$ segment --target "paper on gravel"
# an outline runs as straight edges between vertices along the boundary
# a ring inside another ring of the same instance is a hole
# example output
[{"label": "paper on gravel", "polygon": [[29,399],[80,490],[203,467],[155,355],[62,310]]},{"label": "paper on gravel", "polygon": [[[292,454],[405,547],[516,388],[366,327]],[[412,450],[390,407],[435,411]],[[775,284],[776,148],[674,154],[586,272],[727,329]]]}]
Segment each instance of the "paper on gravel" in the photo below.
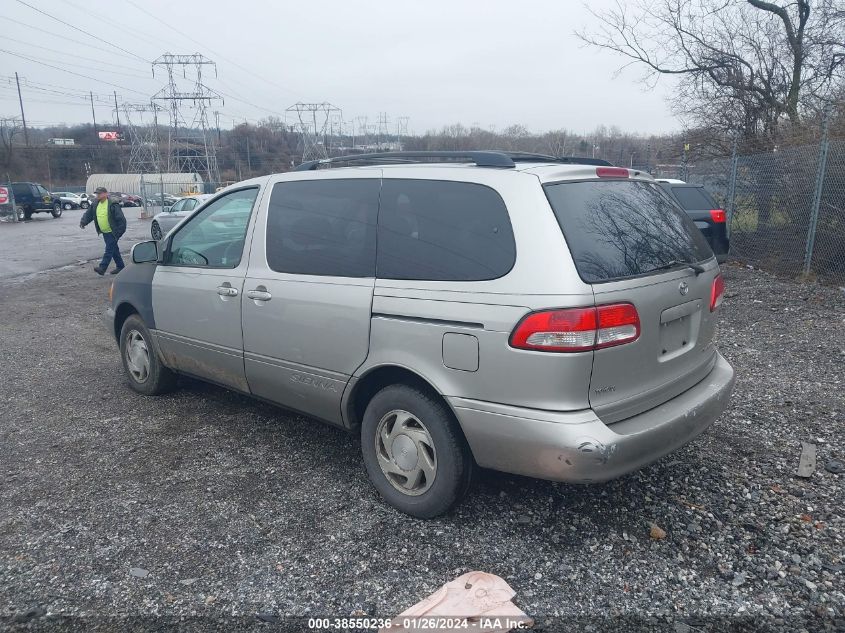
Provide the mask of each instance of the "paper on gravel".
[{"label": "paper on gravel", "polygon": [[517,593],[500,577],[485,572],[471,571],[447,583],[435,592],[392,619],[389,627],[382,628],[379,633],[408,633],[425,630],[430,631],[453,631],[458,629],[478,633],[505,633],[515,628],[527,629],[533,626],[533,620],[511,601]]},{"label": "paper on gravel", "polygon": [[802,449],[799,459],[799,464],[796,472],[796,476],[804,478],[810,478],[816,470],[816,448],[815,444],[804,442],[801,443]]}]

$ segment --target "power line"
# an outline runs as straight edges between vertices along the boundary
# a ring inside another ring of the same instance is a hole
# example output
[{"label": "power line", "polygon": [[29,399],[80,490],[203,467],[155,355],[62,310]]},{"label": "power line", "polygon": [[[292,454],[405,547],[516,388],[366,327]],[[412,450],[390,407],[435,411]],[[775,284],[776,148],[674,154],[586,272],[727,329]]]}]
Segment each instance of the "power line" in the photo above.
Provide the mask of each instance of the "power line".
[{"label": "power line", "polygon": [[226,57],[211,49],[205,43],[195,39],[165,21],[150,13],[131,0],[126,1],[141,12],[194,43],[205,48],[210,52],[214,54],[217,58],[221,59],[264,82],[272,84],[283,90],[292,94],[297,94],[293,90],[275,82],[270,79],[265,75],[259,75],[252,70]]},{"label": "power line", "polygon": [[127,70],[138,70],[135,68],[103,61],[94,58],[86,57],[67,52],[67,51],[49,48],[38,44],[4,36],[3,41],[10,41],[35,47],[41,50],[59,54],[65,56],[73,57],[79,59],[97,63],[102,65],[111,66]]},{"label": "power line", "polygon": [[[148,79],[140,75],[111,70],[100,68],[95,68],[88,65],[70,63],[63,60],[59,60],[41,57],[33,57],[32,60],[34,61],[38,60],[62,64],[67,66],[83,68],[88,68],[93,71],[126,76],[137,79]],[[14,52],[9,54],[15,54]]]},{"label": "power line", "polygon": [[[16,0],[18,3],[28,7],[33,10],[53,20],[73,29],[77,30],[79,28],[38,8],[22,0]],[[149,63],[148,61],[132,52],[117,45],[107,40],[99,40],[102,42],[116,49],[133,56],[142,61]]]},{"label": "power line", "polygon": [[[70,37],[67,34],[50,31],[39,26],[35,26],[6,16],[0,16],[4,22],[11,22],[40,32],[38,33],[49,35],[78,44],[84,45],[88,48],[92,48],[106,52],[114,56],[130,59],[134,61],[138,59],[138,55],[124,55],[94,44],[89,41],[88,42]],[[77,30],[76,27],[71,27]],[[141,60],[146,63],[146,60]]]},{"label": "power line", "polygon": [[101,79],[78,73],[50,64],[36,60],[26,56],[3,49],[0,49],[0,52],[6,53],[50,68],[87,79],[124,90],[147,96],[146,94],[130,88],[116,84],[104,81]]}]

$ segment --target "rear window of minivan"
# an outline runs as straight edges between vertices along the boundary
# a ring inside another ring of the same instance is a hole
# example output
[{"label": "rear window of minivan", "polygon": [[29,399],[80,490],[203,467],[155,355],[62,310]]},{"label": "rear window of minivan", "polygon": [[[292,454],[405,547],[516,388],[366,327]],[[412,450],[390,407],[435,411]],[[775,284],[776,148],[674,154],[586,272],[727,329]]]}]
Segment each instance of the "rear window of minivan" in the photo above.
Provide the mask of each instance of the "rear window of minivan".
[{"label": "rear window of minivan", "polygon": [[700,262],[711,257],[712,253],[704,237],[687,215],[676,206],[654,183],[634,180],[605,180],[557,183],[545,185],[546,194],[566,240],[580,276],[586,283],[597,283],[645,275],[670,262]]}]

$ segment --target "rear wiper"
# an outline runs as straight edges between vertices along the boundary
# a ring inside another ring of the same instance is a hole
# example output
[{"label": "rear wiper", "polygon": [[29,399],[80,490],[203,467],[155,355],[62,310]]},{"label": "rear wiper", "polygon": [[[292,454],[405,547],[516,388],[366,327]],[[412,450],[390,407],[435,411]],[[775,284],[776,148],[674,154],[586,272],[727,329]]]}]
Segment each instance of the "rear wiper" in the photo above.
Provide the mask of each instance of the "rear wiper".
[{"label": "rear wiper", "polygon": [[663,270],[680,266],[687,267],[693,270],[697,276],[705,272],[705,268],[696,263],[677,260],[670,260],[646,272],[651,272]]}]

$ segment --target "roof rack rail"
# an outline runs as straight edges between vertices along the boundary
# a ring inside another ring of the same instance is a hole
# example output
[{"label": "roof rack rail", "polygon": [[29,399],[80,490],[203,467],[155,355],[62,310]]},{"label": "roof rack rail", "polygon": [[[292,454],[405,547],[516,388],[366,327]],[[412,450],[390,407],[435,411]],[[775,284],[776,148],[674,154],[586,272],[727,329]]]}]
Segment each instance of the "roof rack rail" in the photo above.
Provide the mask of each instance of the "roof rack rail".
[{"label": "roof rack rail", "polygon": [[461,159],[472,162],[479,167],[510,168],[515,167],[514,161],[507,153],[494,151],[399,151],[395,152],[380,152],[343,156],[304,162],[296,167],[293,171],[306,171],[315,170],[323,166],[328,166],[339,163],[362,162],[370,161],[375,162],[411,162],[415,160],[440,158],[449,159]]},{"label": "roof rack rail", "polygon": [[613,164],[607,160],[589,157],[563,156],[555,156],[531,152],[511,151],[501,151],[515,162],[544,162],[564,164],[577,164],[597,166],[613,166]]}]

